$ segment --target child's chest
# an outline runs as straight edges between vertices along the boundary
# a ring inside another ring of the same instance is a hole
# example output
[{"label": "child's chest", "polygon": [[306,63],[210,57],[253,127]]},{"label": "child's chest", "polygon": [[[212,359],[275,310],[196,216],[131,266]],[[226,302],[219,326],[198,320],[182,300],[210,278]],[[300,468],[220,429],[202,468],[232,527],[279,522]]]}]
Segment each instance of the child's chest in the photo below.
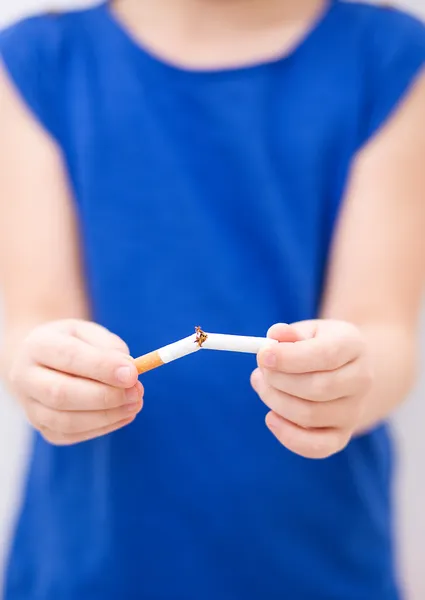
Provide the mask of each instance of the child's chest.
[{"label": "child's chest", "polygon": [[123,286],[123,273],[132,261],[143,268],[143,302],[150,294],[153,305],[157,296],[171,294],[187,308],[187,298],[198,280],[195,296],[208,295],[214,306],[223,307],[236,318],[238,307],[249,296],[262,296],[257,301],[265,307],[272,297],[280,298],[290,290],[293,304],[312,311],[325,265],[334,222],[354,144],[350,122],[345,117],[350,108],[334,98],[327,87],[317,85],[312,73],[311,94],[297,77],[285,79],[258,75],[257,80],[207,81],[196,87],[187,84],[171,86],[136,84],[124,78],[91,104],[75,98],[71,122],[70,166],[82,224],[84,246],[92,276],[102,289]]},{"label": "child's chest", "polygon": [[187,81],[167,85],[136,82],[124,71],[121,81],[96,101],[84,102],[84,96],[74,102],[71,118],[70,155],[78,202],[91,212],[113,215],[125,211],[145,227],[158,228],[165,233],[177,223],[192,223],[195,216],[202,229],[217,222],[233,230],[236,236],[242,226],[275,228],[290,226],[293,232],[300,230],[314,232],[329,215],[341,195],[345,175],[355,144],[355,120],[346,118],[352,108],[346,94],[337,99],[325,81],[316,81],[317,74],[312,73],[310,83],[300,79],[298,74],[254,72],[251,78],[243,77],[199,80],[197,85]]}]

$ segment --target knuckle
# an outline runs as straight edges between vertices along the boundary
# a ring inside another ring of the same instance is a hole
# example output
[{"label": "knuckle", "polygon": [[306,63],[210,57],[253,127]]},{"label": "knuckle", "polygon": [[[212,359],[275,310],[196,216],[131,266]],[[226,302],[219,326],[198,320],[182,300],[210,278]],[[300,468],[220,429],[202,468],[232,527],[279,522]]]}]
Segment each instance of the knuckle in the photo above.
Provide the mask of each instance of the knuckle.
[{"label": "knuckle", "polygon": [[37,418],[39,423],[40,429],[44,431],[47,430],[53,434],[56,434],[60,432],[58,413],[55,411],[47,411],[43,414],[40,412]]},{"label": "knuckle", "polygon": [[319,373],[313,375],[311,379],[310,388],[310,399],[314,401],[325,401],[330,397],[333,384],[331,377],[324,373]]},{"label": "knuckle", "polygon": [[42,338],[45,327],[46,326],[40,325],[31,330],[26,337],[24,342],[26,346],[31,348],[40,343],[40,339]]},{"label": "knuckle", "polygon": [[69,442],[64,434],[59,433],[50,431],[46,429],[47,430],[41,430],[40,432],[43,438],[50,444],[54,446],[64,446],[69,445]]},{"label": "knuckle", "polygon": [[366,339],[362,336],[360,332],[357,328],[353,326],[354,327],[354,331],[352,332],[351,339],[355,345],[357,352],[358,356],[365,356],[368,352],[368,345]]},{"label": "knuckle", "polygon": [[72,338],[65,338],[59,345],[58,343],[57,352],[58,354],[64,369],[68,371],[72,371],[74,370],[79,357],[79,353],[77,349],[73,343]]},{"label": "knuckle", "polygon": [[81,433],[78,437],[74,437],[70,440],[68,440],[68,445],[75,445],[83,443],[89,441],[93,439],[96,439],[97,436],[93,433],[85,432],[86,433]]},{"label": "knuckle", "polygon": [[43,427],[39,427],[38,430],[43,438],[44,440],[53,445],[55,445],[56,441],[56,434],[53,432]]},{"label": "knuckle", "polygon": [[[305,372],[306,363],[305,359],[301,356],[296,355],[292,357],[291,358],[288,362],[285,359],[285,366],[289,366],[289,371],[295,374],[301,374]],[[283,368],[282,366],[282,370],[284,370]]]},{"label": "knuckle", "polygon": [[54,444],[61,437],[60,433],[51,428],[51,419],[40,411],[36,411],[32,419],[29,414],[29,419],[31,423],[37,431],[41,434],[44,439],[50,443]]},{"label": "knuckle", "polygon": [[366,415],[368,402],[367,401],[366,396],[358,398],[354,398],[352,399],[354,406],[352,419],[341,424],[351,431],[351,435],[361,424]]},{"label": "knuckle", "polygon": [[120,352],[127,354],[131,354],[128,346],[118,335],[114,334],[111,333],[112,340],[112,344],[113,348]]},{"label": "knuckle", "polygon": [[117,419],[116,419],[113,411],[111,410],[107,410],[107,409],[102,411],[103,421],[100,425],[100,426],[107,427],[113,426]]},{"label": "knuckle", "polygon": [[99,351],[93,358],[92,365],[93,378],[102,379],[106,373],[112,370],[110,367],[108,370],[108,365],[110,362],[105,354]]},{"label": "knuckle", "polygon": [[31,403],[29,403],[23,406],[25,414],[25,415],[28,421],[33,427],[41,432],[43,428],[43,427],[40,420],[36,410],[35,411]]},{"label": "knuckle", "polygon": [[49,341],[51,341],[54,330],[53,323],[48,323],[36,326],[25,338],[23,346],[26,352],[30,357],[34,357],[38,356],[40,352],[48,345]]},{"label": "knuckle", "polygon": [[319,368],[328,369],[332,369],[338,362],[339,353],[339,348],[335,345],[336,346],[329,345],[325,345],[321,351],[321,358],[319,359],[322,364],[319,365]]},{"label": "knuckle", "polygon": [[30,419],[33,423],[42,433],[57,437],[66,434],[73,433],[74,429],[74,424],[72,414],[64,412],[60,412],[55,410],[50,410],[42,408],[35,412],[32,419]]},{"label": "knuckle", "polygon": [[352,437],[351,432],[341,431],[340,431],[336,433],[336,450],[334,453],[340,452],[346,448],[350,442]]},{"label": "knuckle", "polygon": [[27,336],[24,342],[24,346],[25,350],[31,358],[34,358],[37,354],[41,344],[41,333],[40,328],[36,328]]},{"label": "knuckle", "polygon": [[315,459],[323,459],[328,458],[337,452],[338,449],[335,442],[331,436],[318,436],[312,440],[308,450],[310,455],[309,457]]},{"label": "knuckle", "polygon": [[14,364],[9,371],[7,375],[7,377],[9,384],[12,388],[12,389],[17,390],[21,388],[22,382],[22,372],[16,364]]},{"label": "knuckle", "polygon": [[310,449],[311,451],[311,458],[318,459],[324,459],[329,458],[344,449],[348,442],[347,437],[340,432],[332,432],[325,435],[317,436],[317,438],[312,441]]},{"label": "knuckle", "polygon": [[288,447],[296,453],[305,458],[316,460],[328,458],[337,452],[339,449],[335,435],[332,433],[322,433],[305,431],[293,436]]},{"label": "knuckle", "polygon": [[62,434],[70,434],[74,433],[76,428],[75,425],[75,421],[72,413],[63,412],[56,415],[56,429]]},{"label": "knuckle", "polygon": [[41,429],[40,432],[42,436],[45,440],[46,441],[52,445],[60,445],[59,436],[53,432],[50,431],[46,429]]},{"label": "knuckle", "polygon": [[81,321],[75,318],[67,318],[56,322],[57,327],[62,331],[67,333],[71,335],[77,335],[79,325],[81,325]]},{"label": "knuckle", "polygon": [[370,390],[374,382],[374,376],[371,366],[370,368],[369,366],[364,368],[361,374],[359,379],[359,383],[361,390],[365,393]]},{"label": "knuckle", "polygon": [[112,426],[107,433],[112,433],[116,431],[118,431],[126,427],[134,422],[137,416],[138,415],[133,415],[125,419],[120,421]]},{"label": "knuckle", "polygon": [[113,407],[114,401],[116,395],[114,389],[106,387],[99,384],[93,394],[93,399],[96,407],[100,410],[107,410]]},{"label": "knuckle", "polygon": [[134,415],[130,417],[121,422],[120,427],[121,428],[126,427],[126,426],[131,424],[132,423],[136,420],[137,415]]},{"label": "knuckle", "polygon": [[318,407],[311,403],[311,404],[307,402],[300,407],[299,416],[299,423],[302,427],[311,428],[318,426],[318,417],[319,419],[318,411]]},{"label": "knuckle", "polygon": [[50,384],[48,395],[50,402],[51,406],[56,409],[61,409],[64,405],[66,401],[67,397],[67,392],[66,385],[61,381],[57,381]]}]

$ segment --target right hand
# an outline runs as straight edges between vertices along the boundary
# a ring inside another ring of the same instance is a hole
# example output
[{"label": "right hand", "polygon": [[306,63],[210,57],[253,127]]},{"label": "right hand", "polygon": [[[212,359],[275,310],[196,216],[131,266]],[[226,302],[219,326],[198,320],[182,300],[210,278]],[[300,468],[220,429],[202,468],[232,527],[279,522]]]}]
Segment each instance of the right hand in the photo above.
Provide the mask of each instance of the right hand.
[{"label": "right hand", "polygon": [[46,324],[38,327],[25,339],[12,366],[9,378],[12,390],[20,400],[31,424],[51,443],[57,445],[69,445],[93,439],[117,430],[131,423],[142,409],[143,401],[143,386],[138,380],[138,373],[127,346],[122,340],[102,327],[93,323],[76,320],[66,320]]}]

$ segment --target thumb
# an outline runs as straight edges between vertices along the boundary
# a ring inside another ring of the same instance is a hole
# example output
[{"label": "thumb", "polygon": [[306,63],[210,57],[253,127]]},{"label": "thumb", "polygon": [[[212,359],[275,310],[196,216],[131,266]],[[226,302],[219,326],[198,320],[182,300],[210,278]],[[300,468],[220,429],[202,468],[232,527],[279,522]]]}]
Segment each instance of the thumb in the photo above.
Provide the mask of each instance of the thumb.
[{"label": "thumb", "polygon": [[291,325],[279,323],[272,326],[267,333],[267,337],[286,343],[292,343],[316,337],[317,322],[313,321],[302,321]]},{"label": "thumb", "polygon": [[71,325],[71,335],[92,346],[106,350],[116,350],[129,356],[129,349],[126,343],[119,337],[105,328],[93,322],[78,320],[80,321],[73,321]]},{"label": "thumb", "polygon": [[272,326],[268,331],[267,336],[268,338],[276,340],[280,342],[291,343],[295,342],[300,341],[305,338],[292,326],[287,324],[279,323]]}]

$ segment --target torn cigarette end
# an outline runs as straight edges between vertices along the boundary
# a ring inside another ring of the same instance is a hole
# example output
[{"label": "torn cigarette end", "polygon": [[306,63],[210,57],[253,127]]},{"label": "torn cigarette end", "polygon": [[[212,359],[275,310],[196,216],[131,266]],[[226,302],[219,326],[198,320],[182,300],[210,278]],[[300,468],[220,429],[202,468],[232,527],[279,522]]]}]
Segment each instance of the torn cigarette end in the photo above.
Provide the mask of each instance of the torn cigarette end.
[{"label": "torn cigarette end", "polygon": [[154,351],[140,357],[135,360],[135,364],[138,371],[139,375],[155,369],[165,364],[160,355],[158,351]]},{"label": "torn cigarette end", "polygon": [[202,330],[200,326],[195,327],[196,334],[196,338],[195,343],[197,343],[199,346],[201,348],[208,338],[208,334],[207,334]]}]

